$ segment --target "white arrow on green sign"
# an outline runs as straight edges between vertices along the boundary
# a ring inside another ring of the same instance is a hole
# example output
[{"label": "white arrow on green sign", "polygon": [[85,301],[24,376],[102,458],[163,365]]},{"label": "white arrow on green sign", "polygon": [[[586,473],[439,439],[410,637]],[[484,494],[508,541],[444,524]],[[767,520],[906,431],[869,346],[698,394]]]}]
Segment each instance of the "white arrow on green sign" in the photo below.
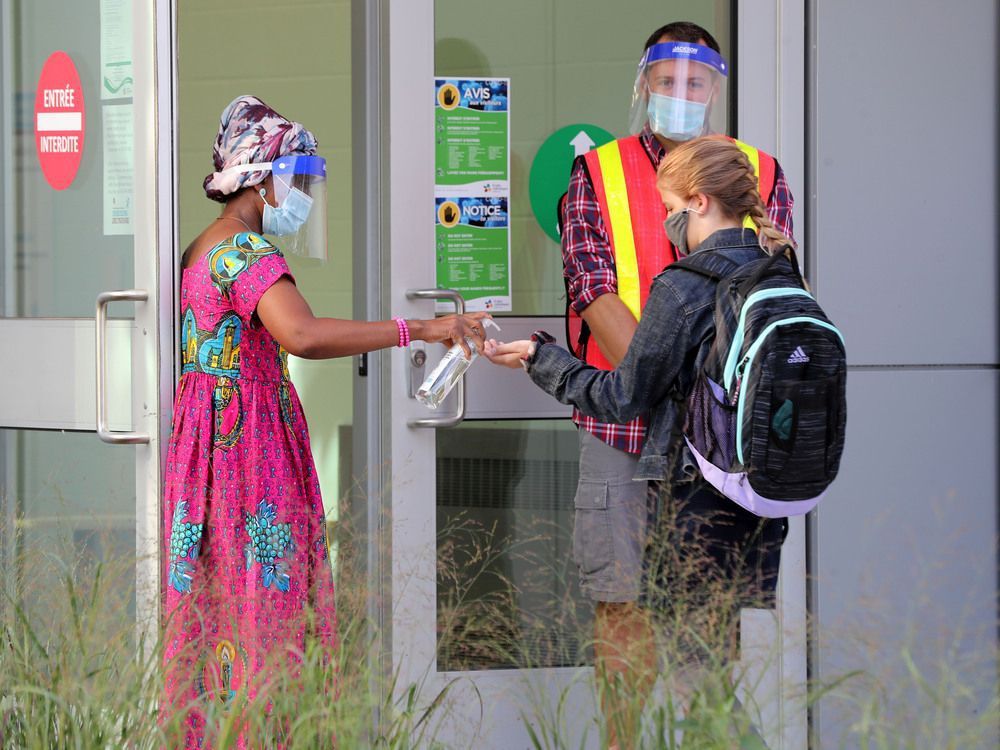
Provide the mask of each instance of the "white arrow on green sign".
[{"label": "white arrow on green sign", "polygon": [[539,148],[533,160],[529,176],[529,194],[532,211],[541,228],[555,241],[559,242],[557,223],[557,202],[568,186],[572,163],[577,156],[615,139],[611,133],[597,126],[586,124],[575,124],[561,128],[548,137]]}]

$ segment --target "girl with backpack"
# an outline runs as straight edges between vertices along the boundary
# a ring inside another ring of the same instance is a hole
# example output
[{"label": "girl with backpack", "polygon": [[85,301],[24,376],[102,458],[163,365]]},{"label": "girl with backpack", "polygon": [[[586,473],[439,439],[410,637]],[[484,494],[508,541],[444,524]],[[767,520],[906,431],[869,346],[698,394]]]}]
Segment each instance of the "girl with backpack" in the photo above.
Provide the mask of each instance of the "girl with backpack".
[{"label": "girl with backpack", "polygon": [[[676,688],[687,703],[695,688],[704,689],[708,673],[722,675],[736,651],[740,607],[773,607],[781,545],[788,530],[785,518],[762,518],[737,505],[705,481],[681,435],[686,400],[710,352],[714,337],[717,283],[709,276],[667,268],[654,279],[642,316],[626,354],[613,372],[591,367],[560,346],[544,331],[536,331],[530,339],[507,343],[487,342],[486,353],[495,364],[524,368],[535,383],[563,403],[572,404],[586,414],[606,422],[624,423],[642,413],[649,417],[649,427],[634,480],[657,482],[660,492],[653,533],[646,555],[643,597],[667,635]],[[757,188],[754,169],[742,151],[728,139],[707,136],[678,145],[664,159],[657,170],[657,186],[668,212],[665,230],[682,255],[698,255],[701,266],[713,269],[720,277],[780,250],[790,242],[770,222]],[[601,508],[602,496],[594,496],[594,509]]]}]

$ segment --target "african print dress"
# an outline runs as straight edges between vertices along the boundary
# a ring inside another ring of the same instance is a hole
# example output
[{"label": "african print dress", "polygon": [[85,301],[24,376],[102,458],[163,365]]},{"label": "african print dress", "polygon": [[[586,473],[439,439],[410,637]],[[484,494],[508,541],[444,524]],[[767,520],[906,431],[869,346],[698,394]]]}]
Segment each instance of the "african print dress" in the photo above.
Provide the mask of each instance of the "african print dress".
[{"label": "african print dress", "polygon": [[280,251],[257,234],[243,232],[218,245],[183,274],[181,288],[182,373],[177,390],[165,472],[164,539],[166,707],[187,712],[187,746],[202,747],[205,715],[219,715],[237,695],[253,700],[259,686],[275,663],[293,668],[308,642],[334,654],[336,634],[333,582],[327,551],[323,508],[302,407],[288,376],[287,354],[253,314],[263,293],[282,276],[292,276]]}]

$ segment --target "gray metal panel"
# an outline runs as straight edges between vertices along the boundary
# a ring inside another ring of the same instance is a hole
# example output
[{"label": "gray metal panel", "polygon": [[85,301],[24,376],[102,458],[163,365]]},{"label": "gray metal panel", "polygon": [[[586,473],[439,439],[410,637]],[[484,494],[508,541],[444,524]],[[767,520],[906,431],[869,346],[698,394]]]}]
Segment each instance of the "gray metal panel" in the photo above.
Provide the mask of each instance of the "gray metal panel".
[{"label": "gray metal panel", "polygon": [[814,140],[811,158],[815,204],[811,232],[818,262],[812,272],[821,302],[844,332],[853,364],[997,363],[997,10],[995,0],[965,0],[951,3],[838,1],[814,2],[815,68],[812,74]]},{"label": "gray metal panel", "polygon": [[[0,351],[25,353],[24,366],[5,368],[4,386],[0,391],[0,428],[77,430],[96,430],[96,381],[95,322],[87,319],[35,319],[0,319]],[[107,395],[110,426],[117,431],[132,430],[132,404],[128,395],[133,392],[132,339],[137,325],[130,320],[108,320],[107,325]]]},{"label": "gray metal panel", "polygon": [[[780,163],[793,198],[793,234],[799,245],[803,243],[805,196],[805,121],[806,103],[802,93],[805,87],[805,35],[801,33],[805,23],[805,0],[769,2],[754,0],[741,0],[738,4],[738,45],[739,55],[735,69],[740,93],[736,102],[738,138],[775,156]],[[786,743],[797,744],[797,740],[788,739],[786,734]]]},{"label": "gray metal panel", "polygon": [[[466,420],[535,419],[568,418],[571,414],[571,407],[562,404],[534,385],[522,370],[496,366],[481,357],[466,371]],[[559,317],[498,317],[497,322],[502,328],[501,333],[489,332],[500,341],[512,341],[529,338],[533,331],[542,329],[553,335],[561,346],[565,346],[564,318]],[[425,373],[431,372],[446,350],[443,346],[429,346]],[[457,407],[453,393],[432,414],[453,414]]]},{"label": "gray metal panel", "polygon": [[[869,676],[881,678],[890,701],[879,716],[903,738],[904,732],[930,725],[937,717],[927,697],[908,675],[903,659],[907,649],[931,688],[958,705],[945,712],[946,734],[956,747],[998,747],[997,725],[979,716],[987,731],[974,739],[959,739],[959,732],[975,729],[977,720],[961,697],[961,690],[975,691],[981,706],[994,694],[997,674],[996,588],[997,576],[997,402],[1000,373],[994,370],[910,370],[850,372],[848,437],[840,476],[817,511],[815,569],[819,656],[815,674],[824,685],[857,668],[870,675],[847,683],[865,689],[860,699],[824,698],[818,706],[819,748],[859,747],[857,735],[841,745],[844,735],[876,697]],[[925,737],[905,746],[931,748],[945,745]]]}]

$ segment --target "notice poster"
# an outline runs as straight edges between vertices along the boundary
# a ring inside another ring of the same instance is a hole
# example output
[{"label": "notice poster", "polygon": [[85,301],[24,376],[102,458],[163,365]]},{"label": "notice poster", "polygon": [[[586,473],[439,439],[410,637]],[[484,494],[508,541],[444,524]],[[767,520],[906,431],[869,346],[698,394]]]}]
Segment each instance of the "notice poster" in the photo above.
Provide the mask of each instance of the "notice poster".
[{"label": "notice poster", "polygon": [[[510,265],[509,177],[510,171],[509,79],[436,78],[435,83],[435,247],[437,286],[456,290],[463,295],[467,311],[511,311]],[[438,302],[437,311],[446,312],[452,307],[446,302]]]},{"label": "notice poster", "polygon": [[503,196],[438,196],[436,200],[436,263],[438,286],[459,290],[466,301],[466,310],[510,310],[510,241],[508,196]]},{"label": "notice poster", "polygon": [[103,128],[103,204],[104,208],[103,229],[105,235],[133,235],[134,195],[134,145],[132,104],[120,104],[102,106]]},{"label": "notice poster", "polygon": [[131,0],[100,0],[101,42],[101,100],[133,97],[134,84],[132,54],[132,25]]}]

